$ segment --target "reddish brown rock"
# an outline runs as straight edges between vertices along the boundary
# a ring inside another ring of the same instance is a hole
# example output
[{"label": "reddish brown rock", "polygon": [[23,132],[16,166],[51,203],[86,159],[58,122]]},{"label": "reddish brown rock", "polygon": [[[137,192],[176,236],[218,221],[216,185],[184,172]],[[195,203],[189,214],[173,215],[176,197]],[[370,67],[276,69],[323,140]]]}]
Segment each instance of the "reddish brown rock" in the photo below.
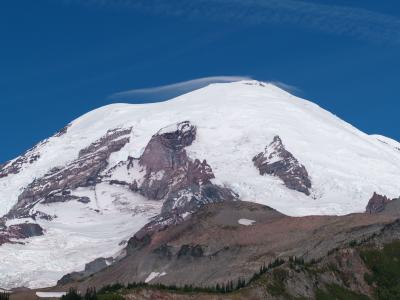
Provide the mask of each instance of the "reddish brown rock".
[{"label": "reddish brown rock", "polygon": [[261,175],[267,174],[279,177],[289,189],[295,190],[310,196],[311,181],[308,173],[305,167],[288,151],[286,149],[282,142],[281,138],[279,136],[275,136],[273,140],[265,149],[265,150],[253,158],[254,165],[258,168]]},{"label": "reddish brown rock", "polygon": [[366,213],[374,214],[382,212],[385,208],[386,206],[391,200],[385,196],[380,195],[375,192],[372,197],[369,201],[366,208]]}]

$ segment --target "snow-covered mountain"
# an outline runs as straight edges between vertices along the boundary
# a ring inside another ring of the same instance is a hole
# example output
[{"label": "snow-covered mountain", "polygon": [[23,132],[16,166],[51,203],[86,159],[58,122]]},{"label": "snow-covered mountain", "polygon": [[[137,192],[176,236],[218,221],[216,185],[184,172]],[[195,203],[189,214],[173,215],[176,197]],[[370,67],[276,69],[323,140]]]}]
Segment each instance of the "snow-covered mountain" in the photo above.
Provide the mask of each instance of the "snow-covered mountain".
[{"label": "snow-covered mountain", "polygon": [[6,287],[51,285],[66,273],[83,269],[85,264],[98,257],[118,258],[127,240],[147,223],[175,222],[204,203],[212,202],[242,200],[267,205],[289,216],[324,215],[330,214],[341,215],[363,211],[374,192],[393,198],[400,196],[400,144],[385,137],[365,134],[313,103],[296,97],[273,85],[254,81],[241,81],[233,83],[214,84],[165,102],[148,104],[113,104],[90,112],[72,122],[62,130],[16,159],[0,166],[0,215],[4,216],[0,223],[0,282]]}]

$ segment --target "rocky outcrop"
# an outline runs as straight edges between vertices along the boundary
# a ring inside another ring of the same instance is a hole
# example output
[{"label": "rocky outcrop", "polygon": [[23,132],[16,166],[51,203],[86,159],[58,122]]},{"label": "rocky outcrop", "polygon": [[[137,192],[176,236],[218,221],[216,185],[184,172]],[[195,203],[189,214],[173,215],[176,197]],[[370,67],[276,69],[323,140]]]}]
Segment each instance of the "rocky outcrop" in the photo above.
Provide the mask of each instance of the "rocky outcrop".
[{"label": "rocky outcrop", "polygon": [[62,202],[72,200],[81,200],[87,202],[87,200],[71,195],[71,190],[80,187],[92,186],[96,184],[100,181],[99,174],[108,166],[108,159],[111,153],[118,151],[128,143],[131,129],[122,129],[118,128],[109,131],[101,138],[86,148],[81,150],[77,159],[65,166],[58,168],[54,168],[42,177],[35,180],[25,188],[19,197],[17,203],[6,217],[20,217],[29,216],[30,209],[37,203],[42,201],[45,203]]},{"label": "rocky outcrop", "polygon": [[379,213],[383,211],[384,210],[386,206],[391,200],[385,196],[381,195],[380,195],[375,192],[372,197],[369,201],[366,207],[366,213],[373,214]]},{"label": "rocky outcrop", "polygon": [[199,258],[203,256],[204,255],[204,251],[201,245],[182,245],[177,254],[177,258],[179,259],[188,258]]},{"label": "rocky outcrop", "polygon": [[31,237],[43,235],[44,232],[40,225],[33,223],[23,223],[21,224],[11,225],[11,226],[4,228],[0,231],[0,245],[4,244],[5,243],[15,243],[15,240],[21,239],[25,239]]},{"label": "rocky outcrop", "polygon": [[[185,148],[191,145],[196,138],[196,127],[187,120],[164,128],[152,136],[141,157],[137,159],[129,157],[127,161],[120,163],[109,171],[104,177],[109,179],[110,184],[118,184],[128,186],[132,190],[139,193],[148,199],[155,200],[164,200],[162,211],[162,223],[173,223],[180,219],[175,216],[198,209],[203,204],[237,199],[237,195],[230,190],[213,184],[210,180],[215,177],[211,167],[206,160],[193,159],[188,156]],[[124,172],[123,178],[115,177],[114,173],[119,173],[122,168]],[[126,178],[130,178],[130,174],[137,174],[128,182]],[[172,220],[166,221],[167,217]]]},{"label": "rocky outcrop", "polygon": [[162,215],[167,215],[172,212],[180,214],[193,211],[205,204],[222,202],[225,201],[232,201],[238,199],[238,195],[231,190],[211,183],[208,183],[203,185],[198,185],[194,184],[188,188],[171,193],[167,198],[163,205],[162,210]]},{"label": "rocky outcrop", "polygon": [[280,178],[288,188],[309,195],[312,184],[308,173],[305,167],[286,149],[279,136],[275,136],[272,142],[266,147],[264,151],[255,156],[253,159],[254,164],[262,175],[266,174],[276,176]]},{"label": "rocky outcrop", "polygon": [[[181,214],[191,211],[204,204],[225,201],[233,200],[238,196],[228,189],[212,184],[211,179],[215,178],[211,167],[206,160],[192,159],[188,157],[185,147],[190,146],[196,137],[196,127],[189,122],[185,121],[177,124],[175,128],[171,127],[165,128],[161,130],[152,138],[139,161],[140,165],[145,167],[146,171],[145,179],[139,188],[141,194],[150,198],[163,195],[163,198],[155,197],[152,199],[165,199],[162,211],[162,215],[177,214]],[[161,175],[157,179],[157,173]]]},{"label": "rocky outcrop", "polygon": [[66,275],[61,278],[57,283],[58,285],[62,285],[70,283],[76,281],[78,281],[104,269],[114,262],[114,258],[110,257],[111,258],[98,258],[91,262],[86,264],[83,272],[73,272]]},{"label": "rocky outcrop", "polygon": [[57,190],[57,191],[51,193],[46,196],[44,200],[41,201],[42,204],[47,204],[61,202],[65,202],[75,200],[84,203],[88,203],[90,202],[90,198],[86,197],[81,197],[73,195],[70,190],[60,190],[62,191]]},{"label": "rocky outcrop", "polygon": [[198,185],[202,183],[208,183],[214,176],[210,168],[204,160],[203,165],[197,160],[193,162],[187,155],[185,147],[191,145],[196,137],[196,127],[189,122],[185,121],[161,130],[152,137],[139,160],[139,165],[145,169],[144,180],[142,181],[138,190],[144,196],[149,199],[158,200],[164,199],[170,192],[176,192],[192,185]]}]

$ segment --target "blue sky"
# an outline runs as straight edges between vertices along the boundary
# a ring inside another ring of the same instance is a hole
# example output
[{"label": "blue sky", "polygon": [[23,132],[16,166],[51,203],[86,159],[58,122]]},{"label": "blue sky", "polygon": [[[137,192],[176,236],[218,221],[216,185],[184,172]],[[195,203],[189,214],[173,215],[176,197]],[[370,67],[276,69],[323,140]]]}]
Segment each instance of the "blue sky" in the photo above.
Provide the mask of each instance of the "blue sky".
[{"label": "blue sky", "polygon": [[154,94],[142,93],[121,97],[114,94],[126,91],[164,85],[211,76],[247,76],[259,80],[281,82],[294,87],[297,95],[311,100],[368,133],[379,133],[400,140],[399,122],[400,98],[400,1],[290,0],[51,0],[5,0],[0,2],[0,84],[1,132],[0,162],[14,157],[61,128],[73,119],[94,108],[114,102],[144,102],[169,96],[163,89]]}]

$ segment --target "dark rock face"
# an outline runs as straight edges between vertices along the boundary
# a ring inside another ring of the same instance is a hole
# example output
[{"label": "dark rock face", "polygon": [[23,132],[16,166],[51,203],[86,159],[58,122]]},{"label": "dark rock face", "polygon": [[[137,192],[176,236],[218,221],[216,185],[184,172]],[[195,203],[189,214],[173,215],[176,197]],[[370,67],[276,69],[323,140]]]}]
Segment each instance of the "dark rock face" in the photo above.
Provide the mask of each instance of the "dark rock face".
[{"label": "dark rock face", "polygon": [[19,197],[17,203],[6,217],[15,217],[28,216],[31,208],[40,201],[46,203],[61,202],[73,200],[79,200],[80,198],[70,194],[70,190],[80,187],[92,186],[99,182],[98,174],[105,169],[108,163],[108,159],[111,153],[118,151],[129,142],[129,136],[132,128],[124,129],[117,128],[109,131],[100,139],[88,147],[79,151],[79,157],[64,167],[60,168],[54,168],[42,177],[35,180],[30,184],[26,188]]},{"label": "dark rock face", "polygon": [[33,220],[40,219],[50,221],[57,217],[57,216],[54,215],[52,216],[40,211],[35,211],[35,213],[31,215],[31,216]]},{"label": "dark rock face", "polygon": [[61,278],[57,283],[58,285],[62,285],[67,284],[71,282],[76,281],[91,275],[104,269],[112,263],[114,259],[112,258],[98,258],[93,261],[85,265],[85,267],[84,271],[80,272],[73,272],[66,275]]},{"label": "dark rock face", "polygon": [[386,206],[391,200],[385,196],[380,195],[376,193],[374,193],[372,197],[369,201],[366,208],[366,213],[373,214],[379,213],[383,211],[384,210]]},{"label": "dark rock face", "polygon": [[203,256],[205,254],[201,245],[182,245],[180,249],[177,254],[178,259],[180,258],[187,257],[191,257],[198,258]]},{"label": "dark rock face", "polygon": [[38,224],[28,223],[22,223],[24,224],[19,224],[10,226],[9,229],[12,233],[14,231],[21,235],[21,237],[27,238],[30,237],[43,235],[43,230]]},{"label": "dark rock face", "polygon": [[279,177],[289,189],[295,190],[310,196],[311,181],[308,173],[306,169],[290,152],[286,150],[279,136],[275,136],[273,140],[265,149],[265,151],[260,153],[253,158],[254,165],[258,168],[261,175],[267,174]]},{"label": "dark rock face", "polygon": [[14,243],[10,240],[21,239],[25,239],[30,237],[39,236],[43,235],[44,232],[40,225],[33,223],[24,223],[20,224],[12,225],[6,228],[3,228],[0,232],[0,245],[4,244],[5,243]]},{"label": "dark rock face", "polygon": [[43,204],[47,204],[61,202],[65,202],[75,200],[84,203],[89,203],[90,199],[87,197],[80,197],[73,195],[72,195],[70,190],[65,190],[61,191],[57,190],[57,191],[51,193],[44,198],[45,199],[40,202]]},{"label": "dark rock face", "polygon": [[173,249],[172,247],[165,244],[153,250],[153,253],[157,254],[159,258],[163,259],[165,258],[169,260],[171,259],[173,255],[172,251]]},{"label": "dark rock face", "polygon": [[138,250],[142,249],[147,246],[151,243],[151,236],[143,231],[141,233],[137,234],[128,241],[127,249],[127,253],[130,253],[134,251],[134,250]]}]

